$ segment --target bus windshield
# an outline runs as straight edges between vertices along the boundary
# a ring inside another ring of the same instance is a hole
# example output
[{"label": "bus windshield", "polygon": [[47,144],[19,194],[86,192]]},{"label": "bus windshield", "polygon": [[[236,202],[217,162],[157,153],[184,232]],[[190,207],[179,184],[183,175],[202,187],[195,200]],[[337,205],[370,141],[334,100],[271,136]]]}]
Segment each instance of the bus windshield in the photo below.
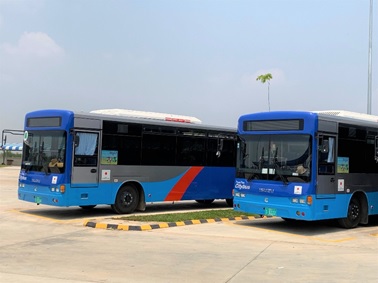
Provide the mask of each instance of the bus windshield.
[{"label": "bus windshield", "polygon": [[29,131],[25,133],[25,136],[21,169],[28,171],[39,171],[47,173],[63,173],[65,168],[66,137],[66,131]]},{"label": "bus windshield", "polygon": [[265,179],[281,181],[285,183],[294,179],[298,182],[298,176],[303,181],[308,182],[310,178],[311,150],[311,139],[310,135],[299,135],[240,135],[241,140],[238,145],[238,152],[237,165],[238,177],[245,178],[249,180],[258,179]]}]

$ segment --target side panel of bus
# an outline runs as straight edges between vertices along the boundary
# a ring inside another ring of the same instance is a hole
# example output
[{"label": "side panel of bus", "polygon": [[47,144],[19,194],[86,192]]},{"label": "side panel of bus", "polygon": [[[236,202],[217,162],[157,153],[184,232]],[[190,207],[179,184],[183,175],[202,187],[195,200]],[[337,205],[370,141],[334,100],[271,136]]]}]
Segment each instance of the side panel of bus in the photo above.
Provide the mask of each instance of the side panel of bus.
[{"label": "side panel of bus", "polygon": [[315,140],[317,151],[317,179],[316,194],[318,198],[335,198],[336,195],[337,183],[335,179],[335,156],[337,153],[335,152],[337,141],[337,123],[330,121],[318,120],[318,129],[317,136]]},{"label": "side panel of bus", "polygon": [[71,187],[98,187],[99,177],[99,156],[98,152],[100,136],[100,131],[91,129],[101,129],[101,121],[96,119],[89,119],[79,118],[75,117],[74,124],[75,128],[73,134],[74,134],[73,151],[73,160],[71,178]]}]

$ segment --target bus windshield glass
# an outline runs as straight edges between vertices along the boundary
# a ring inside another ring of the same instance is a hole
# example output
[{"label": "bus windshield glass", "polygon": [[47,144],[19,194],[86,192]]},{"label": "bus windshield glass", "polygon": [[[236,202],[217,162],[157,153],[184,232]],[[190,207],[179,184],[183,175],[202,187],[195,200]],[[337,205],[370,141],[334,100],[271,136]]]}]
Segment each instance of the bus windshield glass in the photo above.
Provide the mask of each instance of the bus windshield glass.
[{"label": "bus windshield glass", "polygon": [[311,149],[311,139],[310,135],[289,135],[241,135],[238,147],[238,157],[237,161],[238,177],[243,177],[250,180],[257,179],[266,179],[287,182],[293,177],[300,178],[304,181],[310,181]]},{"label": "bus windshield glass", "polygon": [[65,168],[66,137],[66,131],[27,131],[25,134],[21,169],[28,171],[38,171],[48,173],[63,173]]}]

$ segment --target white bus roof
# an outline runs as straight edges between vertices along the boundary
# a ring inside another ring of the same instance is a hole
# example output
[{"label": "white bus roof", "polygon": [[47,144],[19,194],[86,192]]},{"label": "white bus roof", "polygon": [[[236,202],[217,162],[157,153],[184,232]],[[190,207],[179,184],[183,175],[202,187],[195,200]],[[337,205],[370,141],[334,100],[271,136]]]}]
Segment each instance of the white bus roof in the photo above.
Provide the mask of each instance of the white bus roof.
[{"label": "white bus roof", "polygon": [[325,111],[313,111],[316,113],[329,115],[334,116],[350,118],[361,120],[369,121],[378,123],[378,116],[367,114],[354,112],[341,110],[327,110]]},{"label": "white bus roof", "polygon": [[92,113],[103,114],[108,115],[138,118],[168,121],[195,124],[201,124],[202,121],[195,117],[180,115],[163,113],[153,112],[149,112],[133,110],[121,109],[102,109],[98,110],[94,110],[89,112]]}]

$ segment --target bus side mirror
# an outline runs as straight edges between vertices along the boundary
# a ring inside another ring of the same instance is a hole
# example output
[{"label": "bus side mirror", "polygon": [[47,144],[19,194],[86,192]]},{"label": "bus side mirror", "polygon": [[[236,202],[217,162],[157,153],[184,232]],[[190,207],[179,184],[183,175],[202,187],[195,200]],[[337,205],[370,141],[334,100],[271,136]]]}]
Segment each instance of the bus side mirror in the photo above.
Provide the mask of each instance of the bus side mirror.
[{"label": "bus side mirror", "polygon": [[75,135],[74,138],[74,147],[78,147],[80,142],[80,137],[77,135]]},{"label": "bus side mirror", "polygon": [[323,140],[321,145],[319,149],[320,152],[324,153],[328,153],[329,151],[329,141],[327,140]]},{"label": "bus side mirror", "polygon": [[219,158],[221,156],[221,152],[223,149],[223,139],[218,139],[218,142],[216,156]]},{"label": "bus side mirror", "polygon": [[378,136],[376,136],[375,139],[375,161],[378,162]]}]

